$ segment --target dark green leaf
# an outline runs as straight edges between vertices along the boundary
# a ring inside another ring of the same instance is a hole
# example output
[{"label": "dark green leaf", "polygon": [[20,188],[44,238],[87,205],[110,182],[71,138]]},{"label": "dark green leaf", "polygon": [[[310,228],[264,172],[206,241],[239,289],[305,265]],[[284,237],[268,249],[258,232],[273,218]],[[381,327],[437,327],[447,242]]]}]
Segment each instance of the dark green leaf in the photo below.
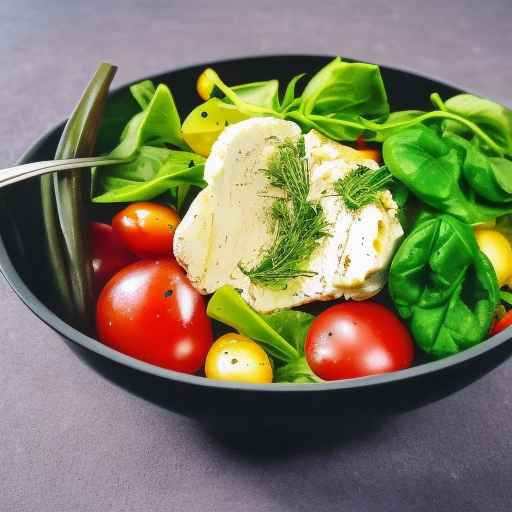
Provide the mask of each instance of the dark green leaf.
[{"label": "dark green leaf", "polygon": [[500,203],[512,201],[512,162],[502,158],[495,158],[491,159],[481,152],[479,148],[465,139],[456,134],[452,133],[444,135],[443,139],[449,147],[456,149],[459,153],[459,159],[461,163],[462,174],[472,189],[478,194],[486,200]]},{"label": "dark green leaf", "polygon": [[[469,94],[459,94],[447,100],[444,105],[447,111],[453,113],[471,121],[477,125],[484,131],[502,148],[505,153],[512,154],[512,111],[492,101]],[[455,130],[460,133],[467,134],[467,129],[447,122],[444,127],[448,130]]]},{"label": "dark green leaf", "polygon": [[463,162],[458,151],[452,147],[432,129],[421,124],[394,134],[385,141],[383,147],[384,162],[393,176],[406,185],[413,194],[426,204],[443,212],[449,213],[471,224],[484,222],[511,212],[511,207],[492,204],[477,196],[476,191],[465,186],[462,181],[463,175]]},{"label": "dark green leaf", "polygon": [[401,316],[409,320],[413,338],[424,351],[438,357],[450,355],[482,341],[487,335],[499,298],[499,289],[496,275],[489,261],[479,249],[471,227],[448,215],[425,215],[403,242],[392,261],[389,277],[389,291]]}]

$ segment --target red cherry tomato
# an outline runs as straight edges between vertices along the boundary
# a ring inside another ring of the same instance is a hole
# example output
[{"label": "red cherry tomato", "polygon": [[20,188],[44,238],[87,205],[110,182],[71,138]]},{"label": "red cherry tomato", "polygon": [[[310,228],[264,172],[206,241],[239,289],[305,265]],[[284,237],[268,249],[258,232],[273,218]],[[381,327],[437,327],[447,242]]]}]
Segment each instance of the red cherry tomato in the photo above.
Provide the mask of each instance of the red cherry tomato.
[{"label": "red cherry tomato", "polygon": [[148,202],[139,202],[131,204],[113,217],[112,226],[126,247],[133,253],[142,258],[172,257],[172,245],[174,232],[180,221],[178,214],[171,208],[160,204]]},{"label": "red cherry tomato", "polygon": [[118,271],[125,266],[134,261],[134,257],[120,242],[117,236],[110,225],[94,222],[90,222],[90,231],[92,251],[92,260],[94,275],[94,281],[96,292],[99,293],[107,281]]},{"label": "red cherry tomato", "polygon": [[307,361],[314,373],[326,380],[346,379],[394,371],[409,367],[412,363],[414,353],[413,342],[407,330],[394,313],[380,304],[366,301],[364,302],[346,302],[330,307],[315,318],[308,332],[305,344],[305,353]]},{"label": "red cherry tomato", "polygon": [[183,271],[175,261],[168,259],[144,260],[133,263],[116,274],[104,287],[97,302],[96,326],[99,339],[108,346],[141,360],[169,369],[192,374],[198,371],[202,366],[212,342],[211,322],[206,313],[203,297],[193,288]]},{"label": "red cherry tomato", "polygon": [[490,335],[492,336],[504,330],[510,326],[512,325],[512,310],[509,310],[501,319],[494,323],[491,329]]}]

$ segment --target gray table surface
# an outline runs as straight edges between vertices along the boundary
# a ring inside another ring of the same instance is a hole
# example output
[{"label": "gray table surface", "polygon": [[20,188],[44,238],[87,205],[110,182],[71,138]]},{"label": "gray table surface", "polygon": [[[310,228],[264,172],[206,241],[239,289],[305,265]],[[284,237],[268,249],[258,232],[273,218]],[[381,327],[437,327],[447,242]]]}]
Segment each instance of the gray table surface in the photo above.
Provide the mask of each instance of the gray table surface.
[{"label": "gray table surface", "polygon": [[[261,450],[248,439],[217,438],[195,422],[156,407],[118,388],[84,365],[53,331],[36,318],[0,278],[0,511],[241,511],[245,512],[290,511],[487,511],[510,511],[512,500],[512,399],[512,359],[475,384],[439,402],[396,417],[378,427],[371,425],[360,434],[322,443],[308,440],[282,449]],[[108,1],[4,0],[0,3],[0,166],[9,166],[38,135],[68,115],[98,61],[107,60],[119,65],[117,84],[175,67],[221,58],[274,53],[318,53],[337,54],[398,66],[465,86],[511,106],[512,102],[512,66],[510,62],[512,7],[511,0],[463,1],[302,1],[260,0],[251,2],[205,1]]]}]

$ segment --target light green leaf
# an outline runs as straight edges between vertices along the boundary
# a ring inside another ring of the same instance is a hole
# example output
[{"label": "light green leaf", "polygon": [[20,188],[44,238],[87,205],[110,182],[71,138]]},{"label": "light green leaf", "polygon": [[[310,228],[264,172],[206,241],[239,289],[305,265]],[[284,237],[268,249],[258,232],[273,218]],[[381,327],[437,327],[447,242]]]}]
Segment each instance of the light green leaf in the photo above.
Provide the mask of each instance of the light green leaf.
[{"label": "light green leaf", "polygon": [[181,135],[181,125],[178,113],[171,93],[168,87],[161,83],[157,88],[148,106],[141,112],[133,117],[126,126],[121,137],[121,143],[108,155],[114,158],[131,158],[134,154],[142,145],[161,146],[167,144],[171,144],[182,148],[186,148]]},{"label": "light green leaf", "polygon": [[309,82],[302,93],[301,112],[306,115],[315,114],[319,115],[340,114],[347,116],[361,116],[370,119],[386,118],[389,113],[389,106],[385,89],[379,67],[373,64],[344,62],[338,56],[317,73]]},{"label": "light green leaf", "polygon": [[130,86],[130,91],[136,101],[143,110],[148,107],[155,93],[155,88],[153,82],[149,80],[145,80]]}]

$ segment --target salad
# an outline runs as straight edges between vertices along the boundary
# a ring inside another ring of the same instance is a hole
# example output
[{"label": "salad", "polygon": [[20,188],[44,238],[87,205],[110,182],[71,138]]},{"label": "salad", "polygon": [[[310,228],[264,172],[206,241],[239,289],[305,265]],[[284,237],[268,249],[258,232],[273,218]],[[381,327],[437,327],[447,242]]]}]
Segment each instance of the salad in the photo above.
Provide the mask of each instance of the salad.
[{"label": "salad", "polygon": [[[409,368],[417,358],[444,358],[479,343],[512,324],[512,294],[507,290],[512,284],[512,112],[497,103],[467,93],[444,99],[432,90],[430,111],[391,111],[379,66],[336,58],[310,78],[298,73],[283,89],[277,80],[227,85],[212,68],[205,69],[197,78],[198,106],[181,119],[169,86],[145,80],[129,88],[139,109],[127,123],[118,141],[92,171],[92,209],[114,203],[119,205],[110,223],[92,222],[90,228],[95,299],[95,328],[99,340],[112,348],[161,367],[214,379],[254,383],[289,382],[299,383],[360,377]],[[214,341],[213,327],[224,333]]]}]

